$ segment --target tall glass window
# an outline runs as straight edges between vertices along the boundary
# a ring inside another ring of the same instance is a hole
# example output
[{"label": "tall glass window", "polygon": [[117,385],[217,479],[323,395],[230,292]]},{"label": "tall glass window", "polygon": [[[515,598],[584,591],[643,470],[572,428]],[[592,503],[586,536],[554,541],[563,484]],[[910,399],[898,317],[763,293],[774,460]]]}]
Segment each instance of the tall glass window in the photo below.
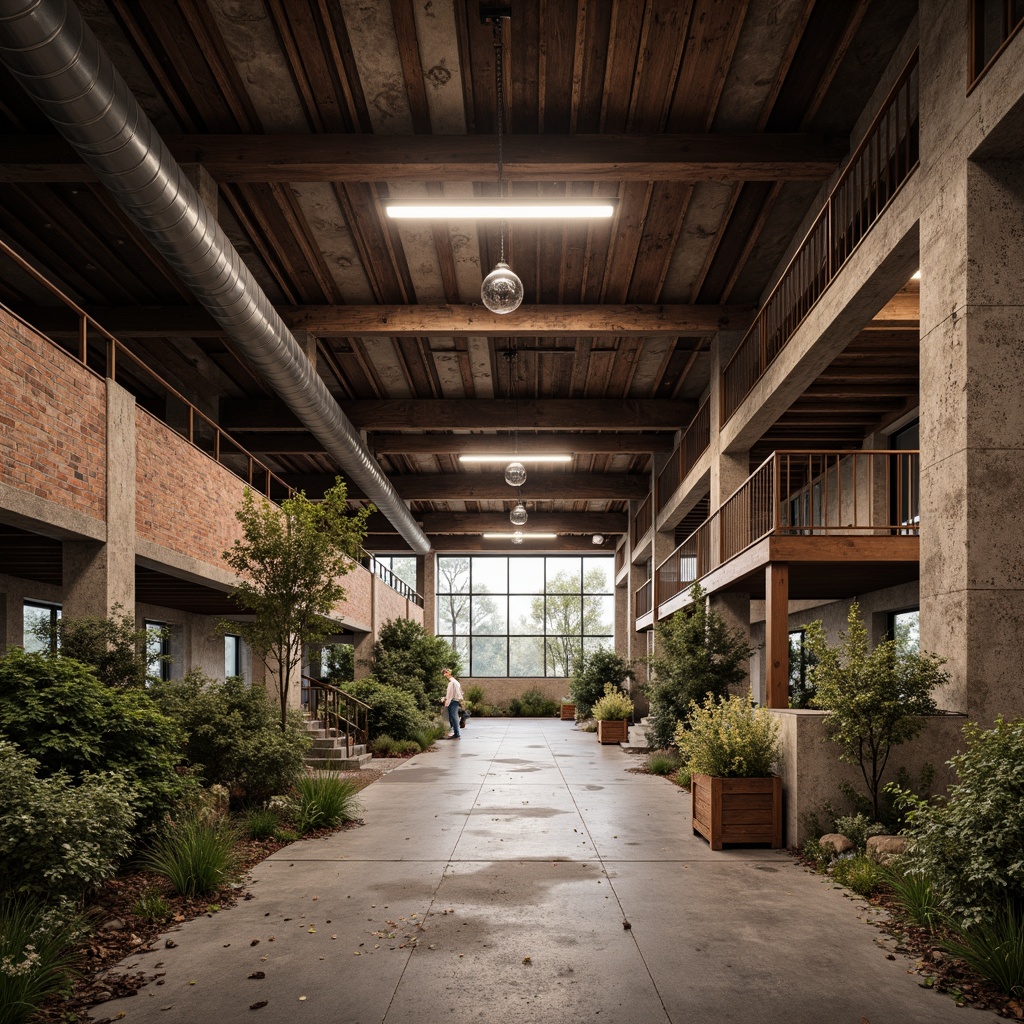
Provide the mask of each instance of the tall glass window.
[{"label": "tall glass window", "polygon": [[225,650],[225,665],[224,674],[225,678],[229,678],[243,675],[242,658],[242,636],[231,634],[225,634],[224,638]]},{"label": "tall glass window", "polygon": [[471,676],[568,676],[581,653],[614,646],[613,556],[439,556],[437,574],[437,633],[454,645]]},{"label": "tall glass window", "polygon": [[147,673],[150,677],[163,680],[171,679],[170,644],[169,626],[163,622],[145,620],[144,624],[147,635]]}]

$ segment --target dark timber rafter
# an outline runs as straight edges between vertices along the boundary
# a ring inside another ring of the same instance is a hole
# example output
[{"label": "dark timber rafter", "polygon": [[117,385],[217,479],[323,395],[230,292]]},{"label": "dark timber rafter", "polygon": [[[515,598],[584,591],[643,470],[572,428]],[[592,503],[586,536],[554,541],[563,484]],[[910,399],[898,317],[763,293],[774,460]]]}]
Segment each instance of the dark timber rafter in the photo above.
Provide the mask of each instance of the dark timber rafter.
[{"label": "dark timber rafter", "polygon": [[[848,148],[848,140],[803,133],[732,135],[565,135],[509,136],[504,139],[504,175],[508,181],[778,181],[791,180],[822,181],[832,173]],[[490,135],[393,137],[367,134],[320,134],[312,135],[228,135],[168,136],[165,140],[178,162],[202,163],[215,180],[224,183],[371,182],[400,180],[489,182],[496,180],[496,138]],[[1,136],[0,183],[76,182],[93,180],[92,172],[76,158],[64,141],[48,136]]]}]

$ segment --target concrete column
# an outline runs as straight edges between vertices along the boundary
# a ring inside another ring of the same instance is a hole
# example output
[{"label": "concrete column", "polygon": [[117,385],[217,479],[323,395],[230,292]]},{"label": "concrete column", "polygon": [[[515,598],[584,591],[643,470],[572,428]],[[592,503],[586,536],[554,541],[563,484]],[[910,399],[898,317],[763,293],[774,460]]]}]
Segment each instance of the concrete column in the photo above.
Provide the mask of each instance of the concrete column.
[{"label": "concrete column", "polygon": [[424,627],[430,634],[436,634],[436,597],[437,583],[436,579],[437,561],[437,553],[432,551],[428,554],[416,557],[416,590],[423,597]]},{"label": "concrete column", "polygon": [[135,479],[136,457],[135,402],[133,397],[113,381],[107,380],[106,522],[107,542],[87,540],[63,541],[63,614],[68,618],[107,617],[120,605],[125,613],[135,615]]},{"label": "concrete column", "polygon": [[945,175],[944,188],[930,191],[930,203],[921,218],[921,647],[946,657],[950,681],[937,697],[942,709],[961,712],[988,726],[999,712],[1010,718],[1024,714],[1024,689],[1019,678],[1020,638],[1024,631],[1024,521],[1018,512],[1024,503],[1024,408],[1020,400],[1020,382],[1024,377],[1024,281],[1019,270],[1024,263],[1024,166],[1017,160],[975,162],[963,159]]}]

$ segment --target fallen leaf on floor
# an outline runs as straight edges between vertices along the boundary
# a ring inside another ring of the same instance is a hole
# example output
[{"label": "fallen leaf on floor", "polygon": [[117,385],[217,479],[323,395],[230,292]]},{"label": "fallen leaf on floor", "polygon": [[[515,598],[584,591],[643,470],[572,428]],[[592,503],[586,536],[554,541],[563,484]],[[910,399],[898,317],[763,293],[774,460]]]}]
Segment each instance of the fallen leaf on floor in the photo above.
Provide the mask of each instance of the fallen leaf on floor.
[{"label": "fallen leaf on floor", "polygon": [[261,1000],[249,1005],[249,1010],[255,1010],[259,1009],[268,1005],[268,1000]]},{"label": "fallen leaf on floor", "polygon": [[266,976],[264,971],[254,971],[247,977],[250,979],[255,979],[257,980],[264,979]]}]

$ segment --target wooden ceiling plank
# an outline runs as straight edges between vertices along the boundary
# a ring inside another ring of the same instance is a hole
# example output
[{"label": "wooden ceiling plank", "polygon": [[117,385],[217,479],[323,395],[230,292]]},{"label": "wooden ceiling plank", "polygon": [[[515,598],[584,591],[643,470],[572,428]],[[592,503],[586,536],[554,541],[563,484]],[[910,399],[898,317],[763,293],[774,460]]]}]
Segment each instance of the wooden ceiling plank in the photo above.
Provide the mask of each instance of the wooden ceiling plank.
[{"label": "wooden ceiling plank", "polygon": [[[541,532],[612,533],[624,533],[628,528],[628,514],[623,512],[606,513],[600,512],[540,512],[530,510],[528,529]],[[511,528],[507,512],[472,512],[426,513],[418,516],[417,520],[427,534],[462,534],[487,531],[506,531]],[[368,522],[368,531],[372,534],[383,534],[395,532],[394,528],[381,513],[373,513]]]},{"label": "wooden ceiling plank", "polygon": [[[529,500],[625,498],[633,500],[645,498],[651,487],[648,474],[616,474],[550,473],[532,472],[521,493]],[[506,482],[502,474],[453,473],[392,476],[391,480],[402,500],[487,500],[511,498],[516,495]]]},{"label": "wooden ceiling plank", "polygon": [[627,118],[628,131],[633,132],[659,132],[664,130],[675,84],[678,80],[684,52],[687,47],[687,28],[691,20],[692,0],[654,0],[647,5],[638,48],[639,54]]},{"label": "wooden ceiling plank", "polygon": [[[549,433],[531,434],[520,432],[518,436],[519,450],[539,454],[667,452],[673,449],[673,437],[671,433],[629,433],[608,431],[599,432],[563,434]],[[436,453],[459,454],[471,451],[475,454],[503,454],[515,447],[514,435],[442,434],[375,432],[370,434],[370,443],[375,453]],[[288,445],[287,438],[297,436],[291,433],[267,435]],[[266,444],[254,434],[253,444]]]}]

